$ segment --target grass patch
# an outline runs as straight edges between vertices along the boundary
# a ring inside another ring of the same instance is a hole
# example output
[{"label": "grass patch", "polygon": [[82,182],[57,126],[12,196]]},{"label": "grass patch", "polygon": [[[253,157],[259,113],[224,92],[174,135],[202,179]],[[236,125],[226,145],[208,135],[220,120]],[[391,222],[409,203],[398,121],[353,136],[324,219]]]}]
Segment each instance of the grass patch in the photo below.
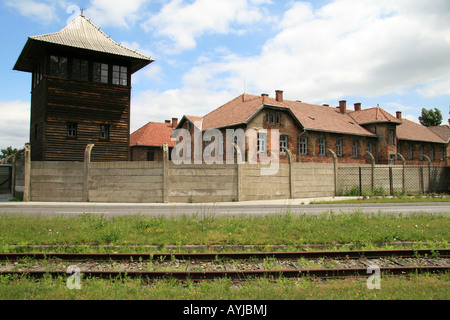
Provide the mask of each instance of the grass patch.
[{"label": "grass patch", "polygon": [[82,279],[80,290],[69,290],[66,285],[66,279],[52,279],[47,277],[38,281],[30,278],[14,276],[9,277],[0,276],[0,296],[6,300],[99,300],[245,300],[446,300],[450,299],[450,277],[448,273],[440,275],[412,275],[408,278],[388,276],[381,276],[381,289],[367,289],[367,278],[353,278],[342,280],[329,280],[325,282],[305,278],[295,279],[278,279],[274,281],[267,279],[249,280],[236,285],[229,279],[220,279],[198,283],[187,282],[183,283],[171,279],[154,281],[149,283],[140,279],[128,279],[112,281],[92,278],[88,279]]},{"label": "grass patch", "polygon": [[434,197],[420,196],[396,196],[390,197],[364,196],[360,199],[349,199],[333,201],[312,201],[311,204],[350,204],[373,203],[414,203],[419,202],[417,203],[432,202],[450,202],[450,196],[438,196]]},{"label": "grass patch", "polygon": [[319,216],[311,216],[288,214],[246,218],[242,217],[215,217],[214,213],[175,217],[157,217],[135,216],[107,218],[101,215],[86,214],[76,217],[34,217],[4,216],[0,217],[0,252],[18,251],[17,246],[38,245],[49,245],[62,246],[62,250],[69,252],[82,252],[93,246],[97,246],[96,251],[102,252],[102,246],[117,245],[126,246],[143,246],[155,245],[163,247],[169,245],[181,246],[186,245],[289,245],[296,247],[308,244],[339,244],[346,243],[355,244],[365,248],[381,244],[388,245],[398,241],[426,242],[435,246],[446,247],[450,238],[450,215],[419,214],[405,216],[372,214],[368,215],[356,210],[351,213],[336,213],[329,211]]}]

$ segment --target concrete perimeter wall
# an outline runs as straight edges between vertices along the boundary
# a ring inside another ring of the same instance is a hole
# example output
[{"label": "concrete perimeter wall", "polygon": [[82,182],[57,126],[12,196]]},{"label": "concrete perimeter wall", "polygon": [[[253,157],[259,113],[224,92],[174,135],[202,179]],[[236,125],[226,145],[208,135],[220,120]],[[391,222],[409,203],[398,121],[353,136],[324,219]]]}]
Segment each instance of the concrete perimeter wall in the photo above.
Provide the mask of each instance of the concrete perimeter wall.
[{"label": "concrete perimeter wall", "polygon": [[183,164],[177,165],[167,160],[159,162],[138,161],[128,162],[25,162],[25,177],[17,176],[24,180],[24,199],[34,201],[72,201],[146,203],[176,202],[180,203],[193,202],[219,202],[282,199],[322,197],[336,195],[343,190],[353,188],[361,183],[361,190],[371,190],[371,188],[381,188],[387,193],[405,190],[411,192],[448,191],[450,167],[415,167],[364,165],[359,166],[328,163],[280,163],[276,171],[264,175],[267,165],[257,164]]},{"label": "concrete perimeter wall", "polygon": [[176,165],[170,162],[90,162],[86,169],[83,162],[31,162],[30,201],[73,201],[142,203],[181,202],[221,202],[312,197],[334,195],[334,184],[333,164],[310,164],[306,163],[280,164],[277,172],[269,175],[262,174],[262,169],[267,166],[259,164],[231,164],[195,165],[184,164]]}]

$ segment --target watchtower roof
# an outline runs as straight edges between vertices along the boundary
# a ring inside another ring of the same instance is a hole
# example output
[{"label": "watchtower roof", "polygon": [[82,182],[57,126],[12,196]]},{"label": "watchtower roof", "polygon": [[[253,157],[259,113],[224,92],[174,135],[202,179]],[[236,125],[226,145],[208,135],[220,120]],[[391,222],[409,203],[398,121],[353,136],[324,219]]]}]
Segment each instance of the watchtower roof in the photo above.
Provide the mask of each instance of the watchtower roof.
[{"label": "watchtower roof", "polygon": [[59,32],[29,37],[25,46],[14,67],[14,70],[32,72],[35,60],[41,50],[47,47],[66,47],[90,51],[96,53],[112,55],[131,61],[131,72],[133,73],[144,67],[155,60],[123,46],[115,42],[83,15],[80,15]]}]

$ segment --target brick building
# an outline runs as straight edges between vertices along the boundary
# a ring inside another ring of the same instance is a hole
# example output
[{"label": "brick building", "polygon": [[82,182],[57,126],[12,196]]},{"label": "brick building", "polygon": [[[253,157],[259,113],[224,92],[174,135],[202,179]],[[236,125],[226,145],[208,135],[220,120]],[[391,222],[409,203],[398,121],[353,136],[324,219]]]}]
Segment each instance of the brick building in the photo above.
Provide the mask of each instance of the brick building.
[{"label": "brick building", "polygon": [[[283,91],[277,90],[274,99],[267,94],[258,95],[243,94],[214,110],[203,117],[193,116],[184,116],[176,127],[187,129],[194,137],[194,127],[204,133],[210,129],[219,129],[223,137],[223,147],[220,152],[226,151],[227,141],[226,129],[243,130],[253,129],[259,133],[256,141],[258,153],[271,154],[270,139],[271,129],[278,129],[280,137],[280,162],[288,162],[288,156],[281,147],[289,149],[295,162],[333,162],[333,155],[327,150],[332,150],[338,157],[340,163],[371,163],[366,151],[370,152],[374,157],[377,164],[402,164],[396,152],[400,152],[407,164],[427,165],[425,154],[432,161],[432,165],[445,165],[447,156],[446,141],[428,128],[402,118],[398,111],[395,117],[379,107],[362,110],[360,103],[356,103],[353,110],[347,110],[346,101],[340,101],[338,107],[310,104],[299,101],[292,101],[283,99]],[[246,137],[245,161],[249,161],[249,138]],[[192,160],[194,157],[194,141],[191,141]],[[209,144],[204,142],[201,151]],[[266,128],[267,132],[260,132]]]},{"label": "brick building", "polygon": [[131,161],[163,161],[163,145],[166,144],[169,146],[169,155],[170,157],[171,150],[176,144],[176,142],[171,140],[171,136],[175,127],[178,125],[178,118],[172,118],[172,121],[167,120],[163,123],[153,122],[148,123],[134,132],[130,136],[130,145]]}]

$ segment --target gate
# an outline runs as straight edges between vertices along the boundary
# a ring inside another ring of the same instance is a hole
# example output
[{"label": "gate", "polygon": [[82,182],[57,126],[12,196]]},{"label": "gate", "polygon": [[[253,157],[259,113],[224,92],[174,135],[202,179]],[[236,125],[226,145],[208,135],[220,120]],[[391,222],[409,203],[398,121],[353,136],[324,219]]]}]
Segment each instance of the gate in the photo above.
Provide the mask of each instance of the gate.
[{"label": "gate", "polygon": [[11,193],[12,181],[12,166],[8,164],[2,164],[4,165],[0,165],[0,194]]}]

